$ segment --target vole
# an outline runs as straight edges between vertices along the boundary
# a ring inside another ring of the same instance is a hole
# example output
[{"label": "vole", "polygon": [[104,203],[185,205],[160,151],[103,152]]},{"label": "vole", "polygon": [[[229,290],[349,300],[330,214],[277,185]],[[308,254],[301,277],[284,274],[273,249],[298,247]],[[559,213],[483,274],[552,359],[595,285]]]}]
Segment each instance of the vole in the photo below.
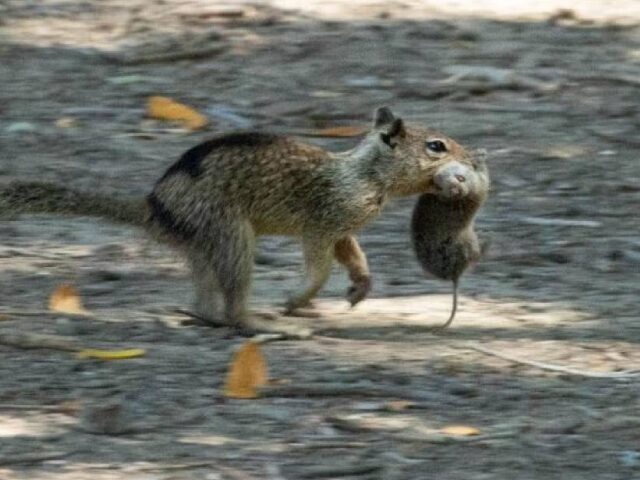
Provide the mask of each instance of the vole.
[{"label": "vole", "polygon": [[453,161],[433,176],[437,192],[424,194],[419,197],[413,211],[411,227],[412,242],[418,260],[424,271],[440,279],[453,281],[453,303],[451,313],[447,321],[437,329],[445,329],[453,322],[457,309],[459,280],[464,271],[479,260],[485,248],[480,242],[474,228],[474,221],[476,214],[487,198],[490,185],[489,173],[484,159],[485,153],[479,152],[473,156],[472,168]]}]

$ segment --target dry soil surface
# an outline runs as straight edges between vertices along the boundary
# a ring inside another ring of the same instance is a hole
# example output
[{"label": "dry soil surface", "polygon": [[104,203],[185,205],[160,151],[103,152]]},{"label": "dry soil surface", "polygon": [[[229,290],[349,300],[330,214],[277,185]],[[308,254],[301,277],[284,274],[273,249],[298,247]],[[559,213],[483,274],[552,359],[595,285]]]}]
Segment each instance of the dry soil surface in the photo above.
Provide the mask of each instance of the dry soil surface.
[{"label": "dry soil surface", "polygon": [[[288,2],[221,3],[208,1],[78,0],[5,0],[0,3],[0,182],[35,178],[118,195],[142,195],[182,151],[214,133],[254,128],[294,134],[329,126],[366,124],[374,107],[387,103],[408,120],[438,128],[469,146],[488,149],[493,182],[492,194],[477,223],[481,236],[492,241],[488,256],[463,279],[461,309],[451,329],[437,336],[425,329],[447,318],[450,285],[425,278],[414,260],[407,231],[413,199],[396,202],[360,236],[375,278],[373,297],[350,312],[342,296],[348,283],[338,268],[321,298],[316,319],[289,319],[315,329],[315,338],[263,344],[274,388],[268,396],[254,400],[226,400],[221,391],[231,355],[243,341],[224,330],[185,325],[176,308],[189,308],[191,290],[187,270],[173,251],[145,240],[140,231],[95,219],[26,215],[0,222],[0,413],[0,477],[10,479],[198,479],[217,480],[349,478],[376,479],[640,479],[640,391],[637,377],[618,373],[640,369],[640,238],[639,234],[640,178],[640,14],[637,2],[583,1],[574,6],[551,0],[509,9],[510,2]],[[270,238],[262,240],[256,266],[255,305],[275,309],[299,282],[301,259],[296,241]],[[146,348],[144,357],[116,362],[80,359],[68,351],[5,345],[9,334],[51,334],[90,348]],[[145,100],[156,94],[172,97],[202,110],[213,122],[204,132],[192,133],[145,118]],[[47,297],[63,281],[76,284],[91,318],[46,313]],[[350,147],[358,139],[310,139],[332,150]],[[567,367],[564,373],[522,363],[513,358]],[[473,427],[468,433],[441,429],[454,425]]]}]

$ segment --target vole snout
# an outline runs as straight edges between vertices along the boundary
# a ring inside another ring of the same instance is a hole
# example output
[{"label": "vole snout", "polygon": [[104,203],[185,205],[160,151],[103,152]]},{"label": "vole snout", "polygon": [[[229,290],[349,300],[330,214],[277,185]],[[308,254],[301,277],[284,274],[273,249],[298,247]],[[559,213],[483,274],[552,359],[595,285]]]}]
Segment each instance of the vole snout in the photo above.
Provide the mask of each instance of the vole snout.
[{"label": "vole snout", "polygon": [[458,162],[450,162],[443,166],[434,176],[434,183],[440,196],[446,198],[460,198],[465,196],[469,191],[468,179],[473,175],[473,168]]}]

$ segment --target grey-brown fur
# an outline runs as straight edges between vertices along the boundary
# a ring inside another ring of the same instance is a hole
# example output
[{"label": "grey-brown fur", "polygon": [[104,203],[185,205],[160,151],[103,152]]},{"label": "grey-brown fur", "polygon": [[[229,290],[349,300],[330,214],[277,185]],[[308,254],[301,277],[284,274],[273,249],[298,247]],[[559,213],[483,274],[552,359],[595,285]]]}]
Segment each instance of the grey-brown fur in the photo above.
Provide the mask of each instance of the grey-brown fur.
[{"label": "grey-brown fur", "polygon": [[[184,252],[190,264],[195,284],[197,314],[213,322],[245,328],[251,326],[247,309],[256,236],[262,235],[285,235],[301,237],[306,267],[306,285],[287,302],[288,311],[307,305],[327,280],[334,257],[348,269],[352,284],[347,296],[353,306],[367,296],[371,283],[366,258],[353,234],[378,215],[389,198],[436,191],[434,178],[442,168],[452,162],[471,166],[473,160],[466,150],[449,138],[429,129],[407,125],[387,108],[376,110],[373,128],[354,149],[340,153],[333,153],[288,137],[259,133],[233,134],[214,138],[189,150],[158,179],[144,206],[139,200],[117,201],[110,197],[88,194],[78,198],[86,205],[78,206],[72,197],[77,193],[58,188],[21,184],[0,188],[0,211],[34,211],[101,215],[111,219],[145,225],[155,237],[166,240]],[[434,152],[424,146],[435,138],[448,146],[447,152]],[[5,192],[17,189],[23,191],[31,188],[37,193],[23,197],[25,204]]]},{"label": "grey-brown fur", "polygon": [[[449,320],[439,328],[445,329],[453,322],[457,308],[458,282],[460,277],[466,269],[480,259],[482,249],[474,228],[474,219],[479,209],[486,199],[489,188],[489,173],[483,160],[477,158],[471,170],[467,170],[464,174],[452,172],[452,177],[459,176],[459,186],[451,179],[446,183],[447,189],[435,194],[424,194],[419,197],[413,212],[411,229],[414,249],[418,260],[424,270],[442,280],[449,280],[453,282],[453,305]],[[455,166],[451,165],[450,170],[454,170]]]},{"label": "grey-brown fur", "polygon": [[78,191],[54,184],[41,182],[26,182],[18,181],[0,186],[0,216],[11,216],[24,213],[57,213],[65,215],[97,216],[106,218],[117,223],[140,225],[144,223],[146,208],[144,198],[115,198],[109,195]]}]

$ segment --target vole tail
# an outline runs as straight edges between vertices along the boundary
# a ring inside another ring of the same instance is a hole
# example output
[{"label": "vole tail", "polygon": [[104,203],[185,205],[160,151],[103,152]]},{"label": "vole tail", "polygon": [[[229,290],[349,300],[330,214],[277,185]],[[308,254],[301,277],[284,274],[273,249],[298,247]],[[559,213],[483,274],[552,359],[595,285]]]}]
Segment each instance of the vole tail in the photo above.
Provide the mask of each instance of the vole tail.
[{"label": "vole tail", "polygon": [[455,317],[457,309],[458,297],[458,279],[453,279],[453,298],[452,309],[449,317],[445,324],[441,326],[437,327],[437,330],[443,330],[447,328],[453,321]]},{"label": "vole tail", "polygon": [[77,190],[52,183],[38,182],[16,181],[0,185],[0,218],[23,213],[51,213],[65,215],[72,215],[100,217],[114,222],[140,226],[144,225],[147,210],[145,199],[141,197],[121,198],[109,195]]}]

